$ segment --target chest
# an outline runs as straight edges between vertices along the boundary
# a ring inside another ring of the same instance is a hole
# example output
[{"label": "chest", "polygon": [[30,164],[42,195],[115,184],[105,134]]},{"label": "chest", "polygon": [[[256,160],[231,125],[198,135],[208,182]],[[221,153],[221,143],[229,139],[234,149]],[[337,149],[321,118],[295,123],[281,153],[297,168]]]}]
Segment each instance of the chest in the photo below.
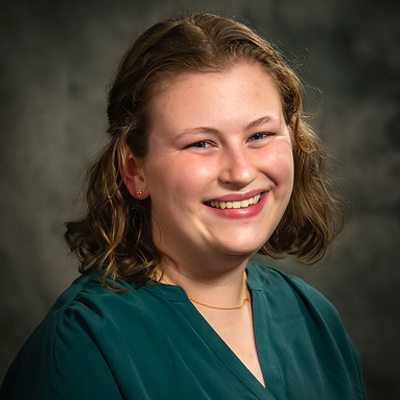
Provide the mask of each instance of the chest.
[{"label": "chest", "polygon": [[244,365],[257,379],[265,387],[264,379],[258,355],[256,341],[254,331],[254,326],[252,308],[250,304],[242,309],[229,311],[221,310],[212,311],[199,309],[199,311],[217,334],[223,340],[236,356]]}]

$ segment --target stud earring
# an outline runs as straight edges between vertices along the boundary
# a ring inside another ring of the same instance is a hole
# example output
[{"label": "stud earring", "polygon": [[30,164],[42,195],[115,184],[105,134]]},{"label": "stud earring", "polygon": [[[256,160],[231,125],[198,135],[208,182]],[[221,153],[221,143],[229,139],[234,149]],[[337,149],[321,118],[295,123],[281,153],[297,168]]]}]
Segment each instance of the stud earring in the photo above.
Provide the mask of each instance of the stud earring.
[{"label": "stud earring", "polygon": [[139,197],[142,193],[142,192],[139,188],[137,191],[137,195],[139,195]]}]

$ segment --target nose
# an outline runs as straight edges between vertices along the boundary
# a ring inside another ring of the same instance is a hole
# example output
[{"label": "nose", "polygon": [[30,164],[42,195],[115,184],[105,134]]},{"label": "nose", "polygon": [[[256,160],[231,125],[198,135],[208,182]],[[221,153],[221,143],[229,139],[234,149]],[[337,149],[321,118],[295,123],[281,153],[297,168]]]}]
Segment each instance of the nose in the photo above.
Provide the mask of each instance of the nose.
[{"label": "nose", "polygon": [[246,150],[242,148],[235,149],[226,149],[222,157],[220,174],[219,178],[222,183],[240,187],[244,187],[254,181],[256,177],[256,170],[254,162]]}]

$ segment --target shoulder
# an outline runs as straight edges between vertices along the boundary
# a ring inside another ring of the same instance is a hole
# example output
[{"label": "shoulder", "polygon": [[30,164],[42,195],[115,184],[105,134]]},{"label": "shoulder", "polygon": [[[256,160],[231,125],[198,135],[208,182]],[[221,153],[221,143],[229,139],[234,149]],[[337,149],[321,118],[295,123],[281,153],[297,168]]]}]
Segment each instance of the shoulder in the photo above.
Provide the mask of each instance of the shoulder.
[{"label": "shoulder", "polygon": [[78,350],[84,346],[83,336],[88,337],[99,349],[102,345],[106,345],[110,338],[117,334],[121,337],[124,333],[133,335],[139,331],[141,319],[147,317],[151,304],[151,299],[146,288],[135,289],[135,285],[119,280],[115,282],[116,291],[105,287],[97,274],[91,274],[77,279],[59,298],[42,323],[38,330],[48,331],[53,341],[53,351],[66,346]]},{"label": "shoulder", "polygon": [[[1,398],[7,399],[29,398],[33,399],[50,398],[71,399],[75,398],[76,393],[80,393],[81,398],[90,398],[94,396],[98,398],[117,398],[118,389],[109,367],[107,356],[104,351],[106,344],[112,342],[112,337],[118,329],[113,319],[109,317],[117,313],[124,298],[124,293],[118,294],[104,287],[96,274],[79,277],[61,295],[40,324],[29,338],[20,351],[10,368],[2,387]],[[24,385],[18,385],[19,381],[24,381]]]},{"label": "shoulder", "polygon": [[332,304],[323,294],[300,278],[275,268],[264,266],[254,262],[250,262],[248,266],[249,279],[251,287],[271,296],[275,296],[280,298],[286,302],[291,300],[296,301],[300,300],[315,309],[320,309],[321,312],[331,314],[338,318],[338,313]]},{"label": "shoulder", "polygon": [[70,330],[77,326],[88,329],[91,321],[95,321],[102,318],[113,308],[114,304],[120,301],[119,294],[106,288],[101,282],[98,275],[93,273],[88,275],[81,276],[72,283],[59,297],[37,329],[38,332],[48,331],[56,337],[63,333],[64,330]]},{"label": "shoulder", "polygon": [[251,263],[248,268],[249,274],[249,279],[255,290],[258,290],[268,308],[275,311],[275,318],[281,320],[285,319],[286,321],[301,320],[306,324],[308,328],[314,331],[324,332],[325,337],[329,337],[334,341],[346,346],[352,345],[338,312],[334,305],[319,291],[308,284],[302,279],[277,269],[260,265],[255,263]]},{"label": "shoulder", "polygon": [[78,277],[60,296],[38,327],[28,340],[23,349],[28,352],[39,351],[46,354],[48,362],[57,363],[59,359],[58,355],[63,352],[70,354],[75,353],[80,356],[89,352],[100,352],[103,357],[107,356],[108,349],[113,348],[109,345],[117,336],[122,349],[124,340],[131,340],[132,337],[141,338],[146,336],[145,327],[151,322],[157,324],[158,318],[155,311],[164,310],[166,301],[159,291],[146,286],[137,289],[134,285],[118,279],[115,283],[116,292],[105,287],[96,273]]},{"label": "shoulder", "polygon": [[313,337],[314,344],[320,343],[322,347],[327,346],[333,347],[346,358],[348,363],[361,368],[359,353],[353,344],[343,324],[340,316],[334,305],[320,292],[301,279],[277,269],[260,265],[256,263],[250,263],[248,269],[250,282],[259,293],[264,302],[264,306],[269,310],[271,318],[281,327],[285,327],[286,332],[297,327],[299,332],[302,331]]}]

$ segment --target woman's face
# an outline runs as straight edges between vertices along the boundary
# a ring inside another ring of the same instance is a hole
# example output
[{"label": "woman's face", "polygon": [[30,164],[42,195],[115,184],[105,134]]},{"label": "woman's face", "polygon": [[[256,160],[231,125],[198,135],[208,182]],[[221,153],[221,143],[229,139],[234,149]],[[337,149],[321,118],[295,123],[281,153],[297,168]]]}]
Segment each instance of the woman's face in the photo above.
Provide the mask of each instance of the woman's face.
[{"label": "woman's face", "polygon": [[257,63],[241,62],[221,72],[191,73],[179,76],[155,94],[151,105],[149,127],[149,153],[140,169],[143,175],[145,188],[151,199],[155,244],[176,261],[201,262],[222,256],[250,256],[260,248],[274,231],[286,208],[291,195],[293,183],[293,159],[290,135],[283,116],[280,95],[272,78]]}]

